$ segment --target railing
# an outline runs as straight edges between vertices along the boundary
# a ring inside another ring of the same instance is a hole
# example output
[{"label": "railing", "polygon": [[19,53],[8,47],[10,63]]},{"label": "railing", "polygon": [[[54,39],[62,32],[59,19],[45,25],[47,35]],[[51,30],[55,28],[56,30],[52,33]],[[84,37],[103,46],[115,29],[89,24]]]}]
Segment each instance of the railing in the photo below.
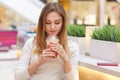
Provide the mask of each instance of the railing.
[{"label": "railing", "polygon": [[40,9],[44,7],[45,5],[42,1],[38,0],[27,0],[31,2],[36,6],[40,8]]},{"label": "railing", "polygon": [[[27,0],[0,0],[0,3],[4,4],[5,6],[10,8],[21,15],[25,18],[29,20],[34,23],[37,23],[38,21],[39,16],[41,12],[41,9],[43,8],[38,7],[31,2]],[[42,4],[38,3],[41,5],[44,5]],[[37,0],[33,0],[35,1]]]}]

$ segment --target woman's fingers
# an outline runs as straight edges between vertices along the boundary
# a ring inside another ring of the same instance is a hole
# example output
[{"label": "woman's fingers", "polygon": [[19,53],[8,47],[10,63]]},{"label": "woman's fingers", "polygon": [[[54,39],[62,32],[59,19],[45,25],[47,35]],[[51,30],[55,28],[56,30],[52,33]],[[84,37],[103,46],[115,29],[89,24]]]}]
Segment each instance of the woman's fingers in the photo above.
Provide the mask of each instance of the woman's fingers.
[{"label": "woman's fingers", "polygon": [[44,50],[43,51],[42,56],[46,59],[50,58],[48,59],[53,58],[56,56],[55,52],[54,52],[50,49],[46,49]]},{"label": "woman's fingers", "polygon": [[58,53],[62,53],[62,49],[57,47],[51,47],[51,50]]},{"label": "woman's fingers", "polygon": [[61,44],[57,43],[51,43],[49,48],[48,48],[44,50],[43,50],[42,54],[41,54],[44,60],[52,59],[57,57],[59,55],[63,60],[67,55]]},{"label": "woman's fingers", "polygon": [[67,57],[68,59],[68,56],[65,51],[61,44],[57,43],[53,43],[50,45],[50,49],[57,53],[57,55],[59,55],[64,61]]},{"label": "woman's fingers", "polygon": [[51,57],[55,56],[55,52],[47,52],[43,54],[42,55],[42,56],[49,57]]}]

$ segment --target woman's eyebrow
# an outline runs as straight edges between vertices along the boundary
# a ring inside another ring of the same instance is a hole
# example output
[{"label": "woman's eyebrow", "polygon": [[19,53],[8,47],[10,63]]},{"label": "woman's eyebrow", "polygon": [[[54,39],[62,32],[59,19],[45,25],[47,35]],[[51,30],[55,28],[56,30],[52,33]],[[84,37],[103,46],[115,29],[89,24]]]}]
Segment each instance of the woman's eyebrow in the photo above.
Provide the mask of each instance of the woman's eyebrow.
[{"label": "woman's eyebrow", "polygon": [[58,20],[54,20],[57,21],[61,21],[63,19],[56,19]]},{"label": "woman's eyebrow", "polygon": [[46,21],[50,21],[51,20],[45,19]]},{"label": "woman's eyebrow", "polygon": [[[55,19],[57,20],[53,20],[56,21],[61,21],[63,19]],[[46,19],[44,20],[46,21],[50,21],[52,20]]]}]

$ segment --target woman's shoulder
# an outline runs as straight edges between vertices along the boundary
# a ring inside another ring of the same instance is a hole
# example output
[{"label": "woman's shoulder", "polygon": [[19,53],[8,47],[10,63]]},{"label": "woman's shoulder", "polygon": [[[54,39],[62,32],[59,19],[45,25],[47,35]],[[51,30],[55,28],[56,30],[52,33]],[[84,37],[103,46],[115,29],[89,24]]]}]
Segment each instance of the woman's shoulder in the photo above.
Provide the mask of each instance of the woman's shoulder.
[{"label": "woman's shoulder", "polygon": [[26,42],[33,42],[35,38],[33,37],[29,37],[31,38],[28,38]]},{"label": "woman's shoulder", "polygon": [[25,45],[33,45],[34,41],[35,38],[33,37],[31,37],[27,39],[25,43]]}]

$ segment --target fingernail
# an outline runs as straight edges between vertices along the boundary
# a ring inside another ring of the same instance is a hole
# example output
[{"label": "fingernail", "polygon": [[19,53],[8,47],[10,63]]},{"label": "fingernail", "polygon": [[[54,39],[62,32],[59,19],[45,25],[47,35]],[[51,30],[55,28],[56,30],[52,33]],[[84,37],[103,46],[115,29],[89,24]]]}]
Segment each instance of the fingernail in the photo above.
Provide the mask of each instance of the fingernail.
[{"label": "fingernail", "polygon": [[50,45],[48,45],[48,48],[50,48]]},{"label": "fingernail", "polygon": [[56,58],[58,54],[56,51],[55,54]]},{"label": "fingernail", "polygon": [[48,48],[50,49],[51,52],[52,50],[52,48]]}]

